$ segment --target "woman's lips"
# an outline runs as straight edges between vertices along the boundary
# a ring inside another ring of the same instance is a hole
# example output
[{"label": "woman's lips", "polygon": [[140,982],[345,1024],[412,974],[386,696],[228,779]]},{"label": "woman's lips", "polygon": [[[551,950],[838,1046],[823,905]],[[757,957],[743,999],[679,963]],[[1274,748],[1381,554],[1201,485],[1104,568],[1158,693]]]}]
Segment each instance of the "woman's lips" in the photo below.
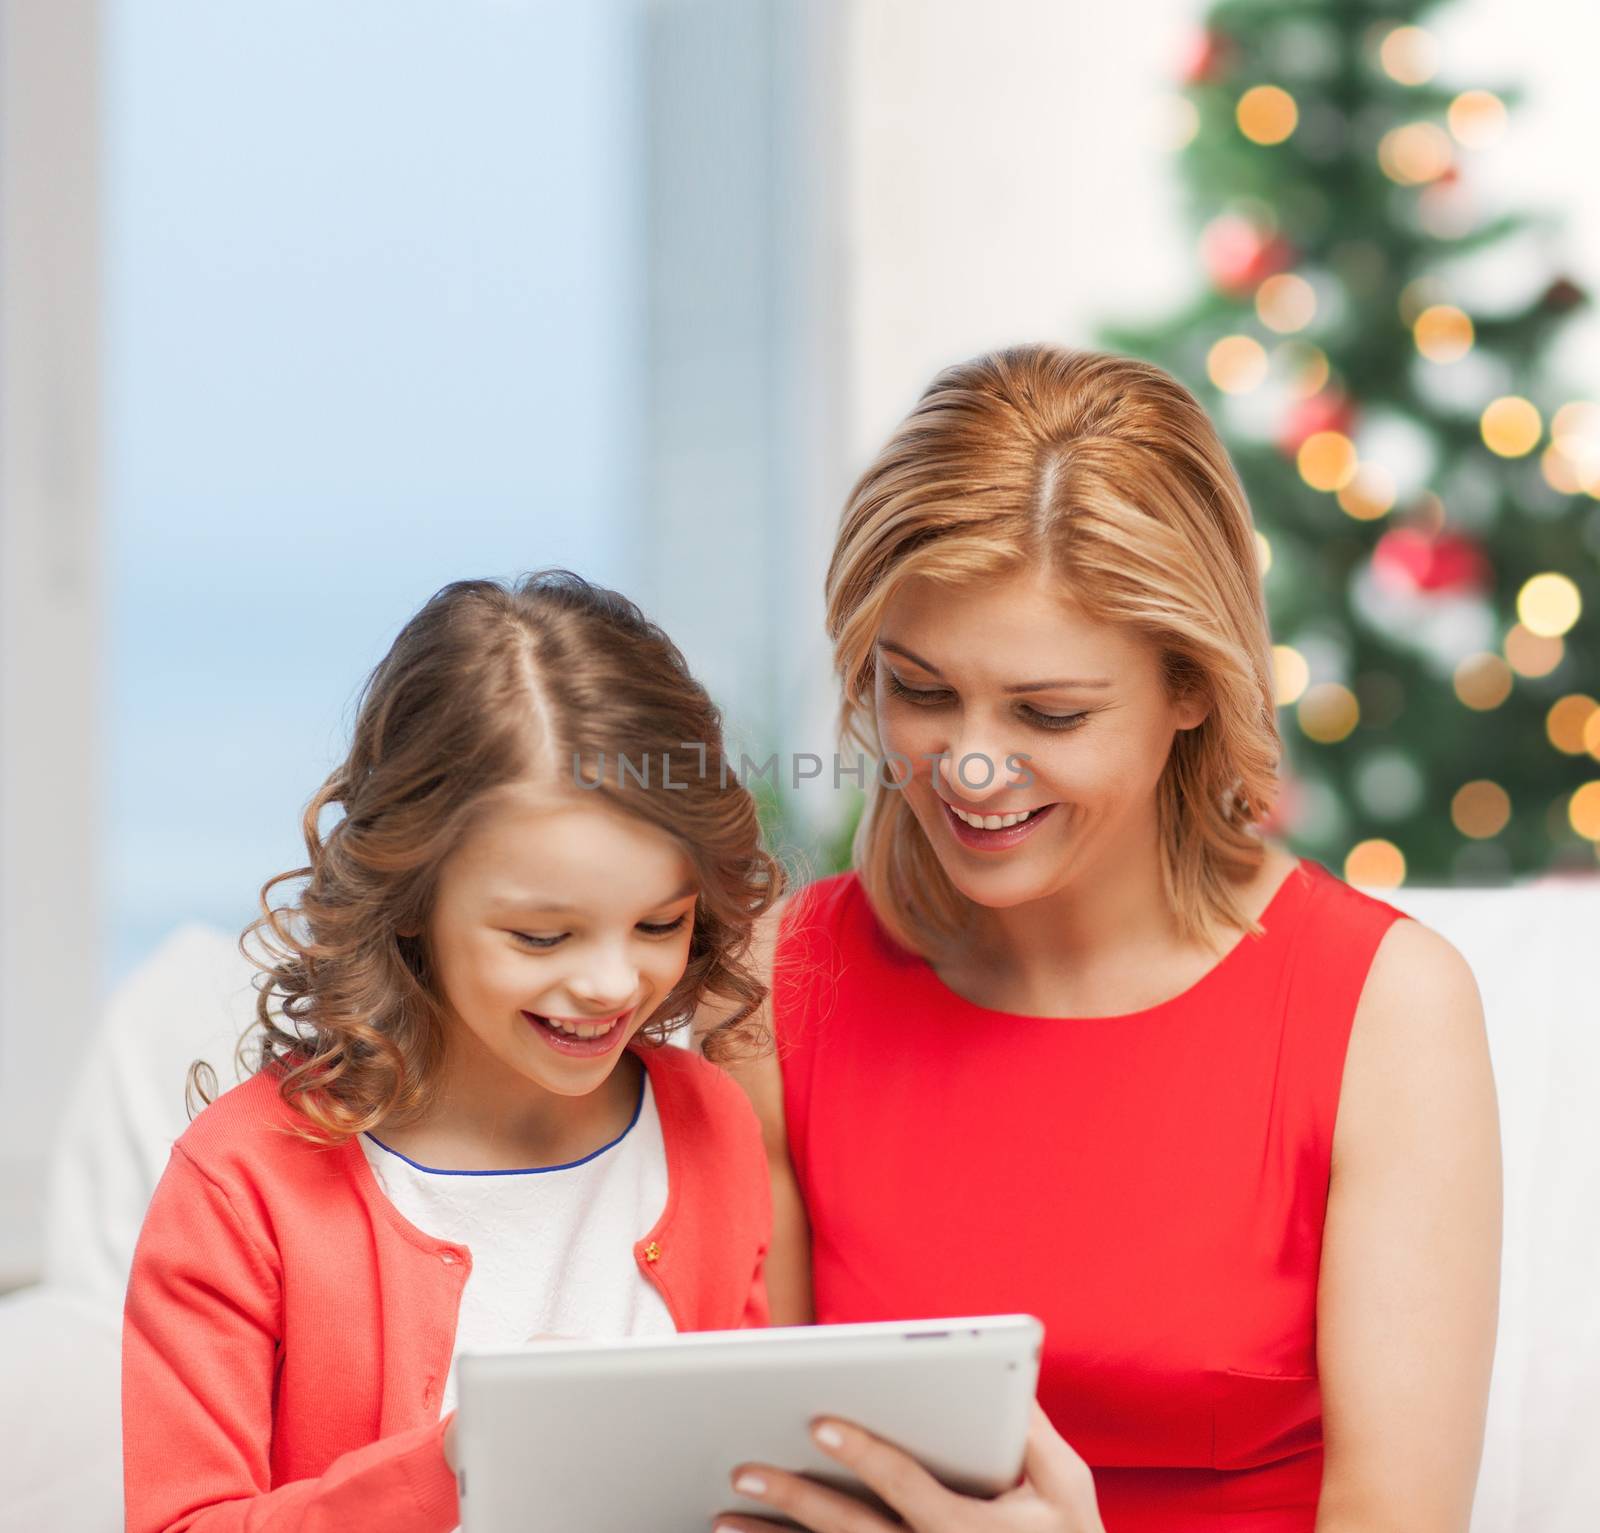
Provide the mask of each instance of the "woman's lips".
[{"label": "woman's lips", "polygon": [[993,830],[984,830],[972,826],[958,816],[949,803],[941,799],[940,806],[946,822],[956,840],[964,846],[977,851],[997,852],[1009,850],[1025,841],[1038,825],[1050,815],[1058,805],[1052,803],[1034,810],[1027,820],[1009,827]]},{"label": "woman's lips", "polygon": [[[593,1037],[576,1037],[559,1031],[550,1025],[550,1019],[525,1010],[521,1013],[540,1038],[555,1051],[567,1057],[595,1057],[608,1053],[619,1045],[627,1036],[628,1024],[636,1008],[631,1008],[626,1012],[619,1014],[605,1032]],[[591,1021],[585,1025],[596,1025]]]}]

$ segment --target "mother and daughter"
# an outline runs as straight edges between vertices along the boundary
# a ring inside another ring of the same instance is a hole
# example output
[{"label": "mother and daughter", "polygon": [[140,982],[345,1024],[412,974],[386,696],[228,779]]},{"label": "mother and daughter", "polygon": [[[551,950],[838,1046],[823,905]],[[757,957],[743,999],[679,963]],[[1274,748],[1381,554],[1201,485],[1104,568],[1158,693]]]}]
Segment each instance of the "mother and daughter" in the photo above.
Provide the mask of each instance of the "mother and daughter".
[{"label": "mother and daughter", "polygon": [[[1224,449],[1195,399],[1153,366],[1110,356],[1033,346],[986,356],[941,373],[863,475],[845,508],[826,591],[847,736],[888,767],[869,789],[851,872],[787,894],[746,790],[723,767],[720,716],[668,638],[625,599],[564,572],[446,586],[408,623],[365,687],[349,753],[305,811],[308,865],[267,884],[253,942],[263,969],[253,1075],[203,1110],[178,1142],[146,1218],[129,1283],[123,1352],[127,1524],[132,1533],[285,1529],[443,1533],[457,1524],[453,1358],[547,1334],[590,1336],[1027,1311],[1047,1325],[1039,1399],[1022,1483],[993,1503],[949,1493],[862,1423],[817,1422],[818,1444],[878,1490],[897,1522],[774,1465],[731,1465],[739,1492],[814,1533],[1138,1533],[1208,1527],[1282,1533],[1466,1529],[1496,1325],[1499,1214],[1497,1124],[1480,1005],[1466,964],[1441,938],[1261,836],[1279,755],[1267,633],[1249,511]],[[729,1514],[718,1527],[752,1533],[777,1523]],[[692,1029],[700,1052],[661,1045]]]}]

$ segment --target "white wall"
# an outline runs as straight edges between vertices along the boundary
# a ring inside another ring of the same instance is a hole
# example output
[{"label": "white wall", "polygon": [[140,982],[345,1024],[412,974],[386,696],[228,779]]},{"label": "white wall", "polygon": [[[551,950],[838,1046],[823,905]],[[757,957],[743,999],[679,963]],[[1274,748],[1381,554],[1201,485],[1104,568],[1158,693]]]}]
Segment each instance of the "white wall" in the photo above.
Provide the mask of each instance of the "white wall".
[{"label": "white wall", "polygon": [[58,1110],[95,1014],[99,985],[96,777],[100,741],[97,654],[102,609],[98,559],[99,377],[99,16],[95,0],[6,0],[0,8],[0,1289],[30,1267],[36,1242],[41,1171]]}]

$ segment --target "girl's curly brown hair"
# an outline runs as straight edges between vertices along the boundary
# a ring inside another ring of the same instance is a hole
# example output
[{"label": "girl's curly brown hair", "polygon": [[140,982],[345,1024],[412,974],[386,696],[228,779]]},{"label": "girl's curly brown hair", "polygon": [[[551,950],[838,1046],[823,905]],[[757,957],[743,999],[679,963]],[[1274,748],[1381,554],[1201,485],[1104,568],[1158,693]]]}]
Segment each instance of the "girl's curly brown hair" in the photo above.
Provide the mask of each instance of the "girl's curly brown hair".
[{"label": "girl's curly brown hair", "polygon": [[[322,1144],[423,1113],[433,1098],[443,1049],[444,1015],[430,979],[426,937],[427,921],[439,870],[490,790],[542,773],[582,774],[584,791],[671,834],[695,867],[699,892],[686,973],[639,1033],[656,1044],[689,1021],[703,997],[734,1002],[703,1044],[713,1059],[758,1041],[747,1035],[767,991],[747,959],[752,927],[783,891],[783,869],[762,845],[753,796],[724,768],[721,714],[669,638],[628,599],[564,569],[547,569],[516,581],[466,580],[443,587],[405,626],[361,690],[350,753],[311,800],[302,818],[309,865],[279,874],[262,886],[260,915],[241,936],[241,948],[258,968],[256,1018],[238,1047],[241,1067],[277,1070],[282,1094],[304,1120],[297,1131]],[[189,1075],[190,1102],[211,1100],[215,1078],[199,1063]],[[303,880],[295,899],[274,905],[273,890]],[[673,790],[657,770],[640,784],[639,762],[666,765]]]}]

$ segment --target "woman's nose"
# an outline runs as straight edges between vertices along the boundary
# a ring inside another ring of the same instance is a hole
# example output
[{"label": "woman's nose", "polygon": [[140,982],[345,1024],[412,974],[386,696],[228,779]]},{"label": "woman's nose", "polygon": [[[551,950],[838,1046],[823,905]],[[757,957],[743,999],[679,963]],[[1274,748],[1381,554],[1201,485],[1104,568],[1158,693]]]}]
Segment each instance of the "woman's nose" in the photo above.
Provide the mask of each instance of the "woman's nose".
[{"label": "woman's nose", "polygon": [[1004,751],[997,751],[993,743],[970,736],[952,742],[948,752],[937,764],[942,778],[942,789],[950,798],[974,805],[980,804],[1008,790],[1008,775]]}]

